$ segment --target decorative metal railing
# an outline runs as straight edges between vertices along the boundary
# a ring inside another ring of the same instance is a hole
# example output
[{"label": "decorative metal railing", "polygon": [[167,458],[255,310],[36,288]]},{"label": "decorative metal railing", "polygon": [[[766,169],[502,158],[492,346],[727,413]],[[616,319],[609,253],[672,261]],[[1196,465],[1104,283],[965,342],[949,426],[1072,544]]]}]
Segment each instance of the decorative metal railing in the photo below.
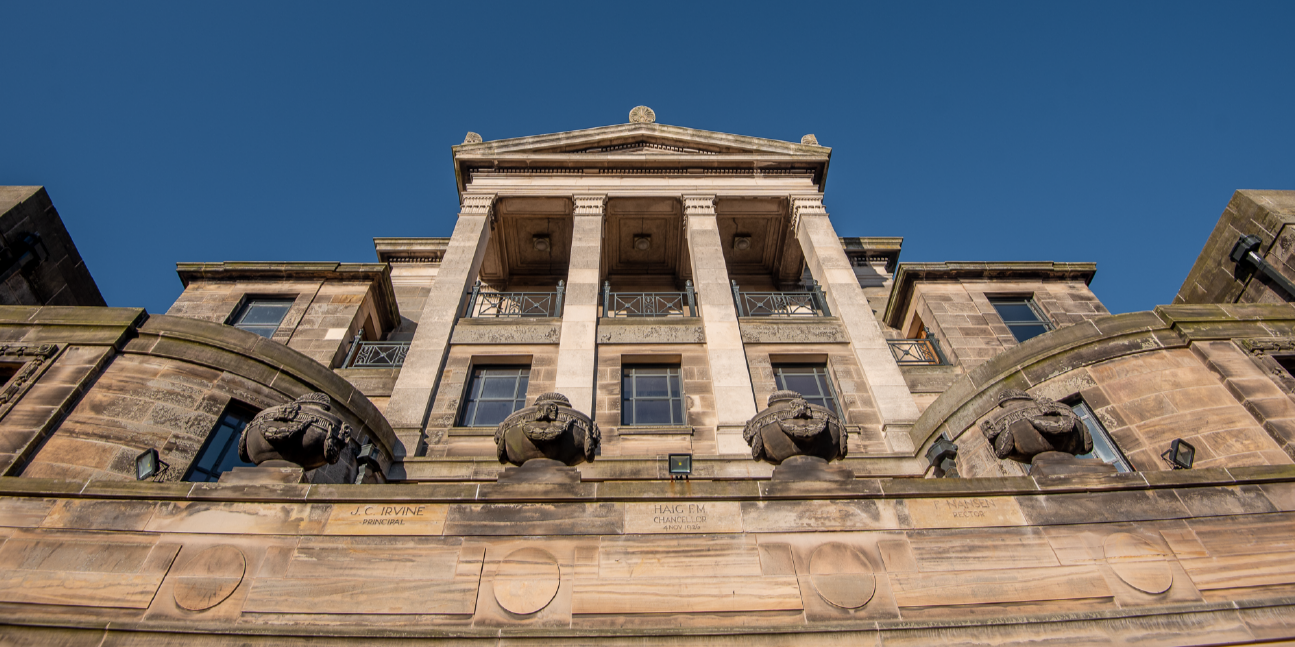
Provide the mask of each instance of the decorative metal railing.
[{"label": "decorative metal railing", "polygon": [[686,281],[684,292],[611,292],[610,283],[605,281],[603,295],[603,317],[696,317],[696,303],[694,290],[691,281]]},{"label": "decorative metal railing", "polygon": [[904,365],[941,365],[946,364],[937,339],[933,338],[888,340],[888,345],[897,364]]},{"label": "decorative metal railing", "polygon": [[362,341],[358,335],[354,341],[342,366],[346,368],[398,368],[403,365],[410,346],[410,342],[393,342],[389,341],[369,342]]},{"label": "decorative metal railing", "polygon": [[471,291],[465,317],[485,318],[500,317],[506,318],[527,317],[561,317],[563,305],[564,282],[559,281],[555,292],[486,292],[481,290],[481,283],[477,282]]},{"label": "decorative metal railing", "polygon": [[733,280],[732,288],[738,316],[759,317],[831,316],[826,300],[817,281],[809,292],[748,292],[740,291],[739,286]]}]

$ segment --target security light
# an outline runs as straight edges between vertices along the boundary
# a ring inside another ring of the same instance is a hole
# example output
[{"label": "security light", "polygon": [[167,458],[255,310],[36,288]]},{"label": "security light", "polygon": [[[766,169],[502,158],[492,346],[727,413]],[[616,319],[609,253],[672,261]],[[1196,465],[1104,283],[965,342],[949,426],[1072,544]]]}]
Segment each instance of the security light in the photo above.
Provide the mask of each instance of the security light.
[{"label": "security light", "polygon": [[668,470],[672,480],[686,479],[691,474],[692,464],[692,454],[670,454],[668,458]]},{"label": "security light", "polygon": [[1173,465],[1173,469],[1190,469],[1193,464],[1195,452],[1194,446],[1181,439],[1174,439],[1171,444],[1170,448],[1161,456]]},{"label": "security light", "polygon": [[135,458],[136,472],[137,480],[144,480],[154,477],[164,471],[169,465],[160,459],[158,451],[154,448],[149,448]]}]

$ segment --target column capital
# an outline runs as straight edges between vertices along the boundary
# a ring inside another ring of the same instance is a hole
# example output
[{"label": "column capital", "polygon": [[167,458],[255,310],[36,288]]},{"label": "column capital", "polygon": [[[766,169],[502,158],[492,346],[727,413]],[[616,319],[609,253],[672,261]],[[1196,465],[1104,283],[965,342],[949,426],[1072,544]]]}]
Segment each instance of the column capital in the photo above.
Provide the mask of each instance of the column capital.
[{"label": "column capital", "polygon": [[789,197],[789,216],[788,227],[790,231],[795,232],[798,223],[802,215],[818,215],[827,216],[828,214],[823,203],[823,195],[816,195],[800,196],[794,195]]},{"label": "column capital", "polygon": [[460,214],[469,215],[483,215],[492,216],[494,203],[498,194],[462,194],[461,199]]},{"label": "column capital", "polygon": [[715,207],[716,195],[683,195],[682,197],[684,216],[705,215],[716,215]]},{"label": "column capital", "polygon": [[572,196],[573,204],[573,209],[572,214],[575,216],[600,216],[605,215],[605,209],[608,198],[607,194],[577,194]]}]

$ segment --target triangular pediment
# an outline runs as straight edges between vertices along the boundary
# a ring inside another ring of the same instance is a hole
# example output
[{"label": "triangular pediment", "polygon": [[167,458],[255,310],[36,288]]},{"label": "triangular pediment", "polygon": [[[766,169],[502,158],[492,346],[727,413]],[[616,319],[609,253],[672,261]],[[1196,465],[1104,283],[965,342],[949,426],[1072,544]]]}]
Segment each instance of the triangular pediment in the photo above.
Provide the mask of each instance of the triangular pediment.
[{"label": "triangular pediment", "polygon": [[632,123],[542,135],[462,144],[454,147],[455,157],[470,157],[559,156],[688,155],[711,155],[822,159],[830,157],[830,148],[819,146],[651,123]]}]

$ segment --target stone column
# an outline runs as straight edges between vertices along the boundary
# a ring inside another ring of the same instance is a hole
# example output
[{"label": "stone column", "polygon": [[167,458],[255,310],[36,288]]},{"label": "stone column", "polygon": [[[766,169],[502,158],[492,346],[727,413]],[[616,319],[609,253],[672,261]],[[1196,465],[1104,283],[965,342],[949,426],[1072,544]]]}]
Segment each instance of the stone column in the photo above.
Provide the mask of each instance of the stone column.
[{"label": "stone column", "polygon": [[791,227],[801,245],[807,263],[813,276],[821,285],[833,314],[839,318],[849,337],[852,349],[866,378],[870,392],[882,420],[883,432],[891,451],[910,452],[915,449],[909,433],[920,413],[874,315],[828,216],[820,195],[790,197]]},{"label": "stone column", "polygon": [[757,411],[751,379],[741,337],[714,206],[715,195],[684,195],[683,199],[685,226],[694,285],[704,328],[711,381],[717,417],[716,440],[718,454],[749,454],[750,450],[741,436],[742,427]]},{"label": "stone column", "polygon": [[385,411],[386,416],[403,447],[396,447],[397,457],[413,455],[422,434],[448,351],[451,334],[462,307],[464,296],[477,277],[486,252],[493,220],[494,194],[465,194],[453,233],[424,306],[406,358]]},{"label": "stone column", "polygon": [[572,408],[592,416],[596,377],[596,334],[600,286],[600,268],[606,195],[575,195],[573,199],[573,230],[564,304],[556,376],[555,390],[569,397]]}]

